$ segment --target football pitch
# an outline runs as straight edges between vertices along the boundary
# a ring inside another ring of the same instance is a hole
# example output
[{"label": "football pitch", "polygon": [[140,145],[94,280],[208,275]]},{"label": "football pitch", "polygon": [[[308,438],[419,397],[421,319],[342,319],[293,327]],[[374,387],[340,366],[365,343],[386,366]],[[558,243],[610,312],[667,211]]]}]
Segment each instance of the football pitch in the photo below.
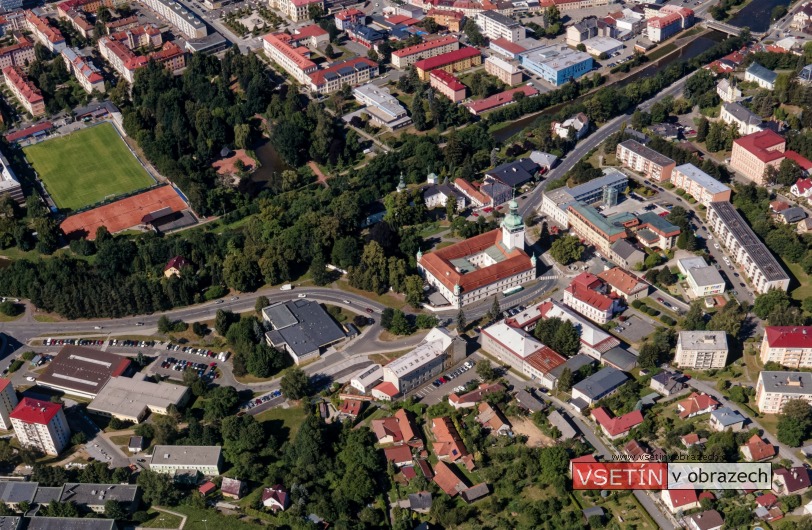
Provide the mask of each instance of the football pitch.
[{"label": "football pitch", "polygon": [[99,202],[109,196],[116,196],[152,186],[155,182],[124,143],[111,123],[104,123],[95,126],[79,130],[66,136],[48,140],[23,148],[24,154],[43,182],[48,192],[60,209],[76,210]]}]

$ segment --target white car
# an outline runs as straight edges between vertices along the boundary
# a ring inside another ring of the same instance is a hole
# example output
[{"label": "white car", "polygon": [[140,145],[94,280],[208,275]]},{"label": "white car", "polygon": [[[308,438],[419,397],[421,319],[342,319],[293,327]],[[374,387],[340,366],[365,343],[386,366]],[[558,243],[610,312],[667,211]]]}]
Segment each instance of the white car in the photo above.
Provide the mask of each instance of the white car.
[{"label": "white car", "polygon": [[30,376],[26,377],[26,380],[30,382],[33,382],[37,379],[33,378],[35,377]]},{"label": "white car", "polygon": [[716,249],[720,249],[720,247],[718,243],[714,243],[714,248]]},{"label": "white car", "polygon": [[299,298],[305,298],[308,296],[304,293],[301,293],[296,296]]}]

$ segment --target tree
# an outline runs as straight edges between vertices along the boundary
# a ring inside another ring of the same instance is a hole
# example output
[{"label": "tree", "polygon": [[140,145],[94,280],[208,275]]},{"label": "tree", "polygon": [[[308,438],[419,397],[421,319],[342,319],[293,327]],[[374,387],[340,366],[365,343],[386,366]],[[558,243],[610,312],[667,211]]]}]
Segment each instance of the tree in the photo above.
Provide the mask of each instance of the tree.
[{"label": "tree", "polygon": [[250,147],[251,143],[251,135],[252,133],[250,124],[245,123],[241,123],[234,126],[234,130],[235,144],[237,148],[242,149],[246,149]]},{"label": "tree", "polygon": [[138,475],[137,484],[141,487],[142,499],[149,505],[156,505],[173,506],[177,504],[180,499],[181,491],[177,488],[171,475],[155,472],[148,470],[144,470]]},{"label": "tree", "polygon": [[310,384],[308,376],[301,368],[295,366],[288,369],[282,377],[280,381],[280,387],[283,393],[288,399],[295,400],[301,399],[309,395],[310,391]]},{"label": "tree", "polygon": [[327,58],[330,59],[332,58],[334,54],[334,50],[331,44],[328,43],[325,48],[324,53]]},{"label": "tree", "polygon": [[115,500],[107,500],[104,505],[104,514],[106,518],[116,520],[123,520],[127,518],[127,514],[126,510],[122,507],[121,503]]},{"label": "tree", "polygon": [[460,308],[456,319],[457,327],[460,332],[465,330],[467,326],[467,322],[465,314],[462,308]]},{"label": "tree", "polygon": [[399,310],[395,310],[392,317],[391,326],[387,329],[391,332],[397,335],[410,335],[414,330],[405,313]]},{"label": "tree", "polygon": [[667,266],[659,270],[657,277],[657,282],[665,286],[668,286],[674,284],[676,280],[676,277]]},{"label": "tree", "polygon": [[702,117],[699,121],[697,127],[696,132],[697,130],[696,140],[699,142],[703,142],[706,140],[709,130],[709,122],[706,117]]},{"label": "tree", "polygon": [[501,314],[501,308],[497,296],[494,296],[492,304],[487,314],[488,319],[492,321],[498,319]]},{"label": "tree", "polygon": [[446,217],[449,222],[453,221],[454,215],[456,213],[458,204],[457,205],[457,200],[456,196],[452,196],[447,199],[446,206]]},{"label": "tree", "polygon": [[557,261],[563,265],[567,265],[575,261],[580,260],[585,249],[578,237],[567,235],[554,241],[550,249],[550,255]]},{"label": "tree", "polygon": [[215,329],[219,335],[225,337],[231,325],[240,319],[239,317],[229,310],[217,309],[215,317]]},{"label": "tree", "polygon": [[260,296],[256,298],[255,307],[255,311],[257,314],[261,314],[262,310],[270,305],[269,299],[265,296]]},{"label": "tree", "polygon": [[157,328],[160,333],[169,333],[172,329],[172,324],[170,320],[166,315],[162,315],[159,319],[157,323]]},{"label": "tree", "polygon": [[704,312],[702,305],[704,304],[700,299],[692,303],[682,320],[681,325],[682,329],[688,331],[700,331],[705,329]]},{"label": "tree", "polygon": [[238,403],[239,399],[236,389],[229,386],[218,386],[210,391],[204,403],[204,418],[210,421],[214,421],[222,419],[232,413]]},{"label": "tree", "polygon": [[793,399],[786,402],[779,417],[777,428],[777,436],[779,441],[793,447],[798,447],[809,435],[812,424],[812,406],[806,401],[802,399]]},{"label": "tree", "polygon": [[414,308],[417,309],[421,307],[423,302],[423,288],[424,282],[422,277],[418,275],[411,275],[406,277],[405,282],[405,290],[406,300],[409,305]]},{"label": "tree", "polygon": [[413,123],[418,131],[422,131],[427,129],[429,125],[424,106],[423,99],[418,92],[416,93],[412,102],[410,109]]},{"label": "tree", "polygon": [[485,40],[484,36],[480,32],[479,28],[473,18],[469,18],[464,26],[463,30],[471,44],[477,47],[483,46],[485,44]]},{"label": "tree", "polygon": [[491,381],[495,379],[496,375],[492,365],[491,361],[487,359],[483,359],[476,363],[475,370],[478,376],[485,381]]},{"label": "tree", "polygon": [[565,392],[569,392],[574,384],[573,374],[570,368],[564,368],[558,379],[557,386],[558,390]]},{"label": "tree", "polygon": [[309,272],[314,282],[317,286],[323,286],[329,284],[331,279],[330,274],[326,267],[326,263],[321,252],[316,252],[316,253],[311,262]]},{"label": "tree", "polygon": [[205,336],[208,331],[208,329],[205,323],[198,322],[194,322],[192,326],[193,333],[199,337]]},{"label": "tree", "polygon": [[785,292],[775,289],[773,289],[756,297],[753,308],[753,312],[761,319],[766,319],[775,309],[785,309],[789,307],[791,302],[789,296]]}]

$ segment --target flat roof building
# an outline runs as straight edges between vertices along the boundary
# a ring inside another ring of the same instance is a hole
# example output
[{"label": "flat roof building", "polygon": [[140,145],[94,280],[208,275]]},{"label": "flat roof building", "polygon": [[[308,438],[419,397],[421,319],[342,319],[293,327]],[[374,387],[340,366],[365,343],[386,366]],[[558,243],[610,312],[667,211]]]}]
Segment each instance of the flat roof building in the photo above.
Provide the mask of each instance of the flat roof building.
[{"label": "flat roof building", "polygon": [[587,406],[613,393],[621,386],[627,382],[629,378],[623,372],[611,367],[605,367],[603,369],[573,386],[572,391],[573,404],[582,409],[581,403],[576,403],[577,399]]},{"label": "flat roof building", "polygon": [[812,373],[806,372],[761,371],[759,375],[756,390],[756,402],[760,413],[769,414],[776,414],[781,413],[786,402],[793,399],[802,399],[812,403]]},{"label": "flat roof building", "polygon": [[725,367],[728,351],[727,334],[723,331],[681,331],[678,336],[675,357],[675,362],[680,368],[705,369],[717,369]]},{"label": "flat roof building", "polygon": [[515,42],[525,37],[525,29],[520,23],[509,17],[497,11],[489,10],[478,13],[475,18],[475,22],[482,32],[482,34],[490,39],[497,39],[502,38],[510,42]]},{"label": "flat roof building", "polygon": [[523,78],[521,71],[518,67],[506,61],[495,56],[489,56],[484,60],[485,68],[487,73],[496,77],[508,86],[514,86],[521,82]]},{"label": "flat roof building", "polygon": [[353,95],[358,101],[366,106],[365,111],[369,114],[372,121],[374,123],[392,130],[407,126],[412,123],[412,121],[403,105],[395,97],[391,95],[388,88],[384,87],[379,87],[371,82],[357,87],[353,91]]},{"label": "flat roof building", "polygon": [[541,77],[546,81],[556,86],[560,86],[570,80],[578,78],[592,70],[593,64],[593,58],[584,52],[577,51],[561,45],[552,45],[521,53],[520,56],[522,67]]},{"label": "flat roof building", "polygon": [[212,476],[219,475],[222,461],[221,446],[179,446],[157,445],[154,449],[149,465],[150,469],[155,472],[173,475],[190,471],[196,471],[206,476]]},{"label": "flat roof building", "polygon": [[673,169],[670,182],[676,187],[685,191],[706,207],[712,202],[730,201],[731,193],[731,189],[692,164],[683,164]]},{"label": "flat roof building", "polygon": [[39,377],[37,381],[37,385],[55,389],[73,395],[94,399],[111,377],[117,377],[122,375],[129,369],[131,362],[126,357],[94,349],[68,345],[63,347]]},{"label": "flat roof building", "polygon": [[623,165],[643,174],[646,178],[661,182],[668,181],[671,177],[672,171],[676,165],[673,160],[634,140],[627,140],[617,145],[616,157]]},{"label": "flat roof building", "polygon": [[628,176],[618,170],[606,168],[603,176],[571,188],[565,187],[544,193],[539,211],[551,217],[557,224],[568,228],[567,207],[574,202],[579,202],[589,205],[602,201],[606,202],[607,196],[612,195],[619,196],[628,186]]},{"label": "flat roof building", "polygon": [[789,285],[789,277],[772,254],[756,235],[730,202],[711,202],[707,210],[707,223],[717,235],[717,240],[727,248],[733,259],[743,270],[754,286],[755,292],[760,294],[773,289],[787,290]]},{"label": "flat roof building", "polygon": [[145,5],[171,24],[186,36],[192,38],[200,38],[205,37],[208,33],[208,29],[205,23],[192,11],[187,8],[182,4],[173,0],[142,0]]},{"label": "flat roof building", "polygon": [[133,512],[137,508],[140,497],[139,486],[127,484],[73,483],[67,483],[61,486],[61,494],[58,500],[66,503],[70,502],[97,513],[104,513],[106,501],[116,501],[128,512]]},{"label": "flat roof building", "polygon": [[166,382],[154,383],[144,380],[122,377],[112,377],[87,407],[89,411],[99,414],[116,418],[123,421],[130,421],[134,423],[139,423],[145,419],[150,412],[160,414],[167,414],[170,406],[180,407],[188,401],[190,388]]},{"label": "flat roof building", "polygon": [[431,330],[421,342],[410,352],[383,366],[383,380],[393,385],[402,394],[428,382],[442,371],[446,365],[452,345],[455,341],[457,335],[442,327],[438,327]]},{"label": "flat roof building", "polygon": [[271,324],[274,329],[265,334],[266,342],[270,345],[288,352],[296,364],[318,357],[323,349],[345,338],[346,334],[343,330],[319,303],[311,300],[298,299],[292,301],[280,303],[264,308],[262,312],[265,321]]}]

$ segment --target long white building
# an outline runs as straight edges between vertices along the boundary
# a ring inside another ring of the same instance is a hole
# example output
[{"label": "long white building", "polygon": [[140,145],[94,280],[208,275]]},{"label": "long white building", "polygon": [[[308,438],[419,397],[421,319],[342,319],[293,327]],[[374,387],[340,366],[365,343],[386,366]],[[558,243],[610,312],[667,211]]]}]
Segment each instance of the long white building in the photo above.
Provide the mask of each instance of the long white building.
[{"label": "long white building", "polygon": [[174,26],[185,35],[191,38],[200,38],[205,37],[208,33],[208,29],[205,23],[194,13],[179,2],[171,0],[140,0],[146,5],[169,23]]},{"label": "long white building", "polygon": [[442,327],[438,327],[431,330],[420,344],[408,353],[392,361],[383,367],[383,383],[391,383],[402,395],[436,378],[444,369],[452,356],[449,352],[456,338],[456,334]]},{"label": "long white building", "polygon": [[760,350],[760,358],[762,363],[774,362],[789,368],[812,368],[812,326],[767,326],[765,331]]},{"label": "long white building", "polygon": [[510,42],[516,42],[525,38],[525,29],[520,23],[505,15],[497,11],[484,11],[477,14],[475,21],[483,35],[493,40],[502,38]]},{"label": "long white building", "polygon": [[722,331],[680,331],[676,347],[675,362],[678,367],[684,367],[696,369],[716,369],[725,367],[728,351],[728,346],[726,333]]},{"label": "long white building", "polygon": [[728,202],[710,202],[707,211],[707,224],[717,236],[717,240],[727,249],[734,261],[743,271],[753,284],[755,292],[760,294],[776,288],[786,292],[789,285],[789,277],[776,259],[748,225],[732,204]]}]

